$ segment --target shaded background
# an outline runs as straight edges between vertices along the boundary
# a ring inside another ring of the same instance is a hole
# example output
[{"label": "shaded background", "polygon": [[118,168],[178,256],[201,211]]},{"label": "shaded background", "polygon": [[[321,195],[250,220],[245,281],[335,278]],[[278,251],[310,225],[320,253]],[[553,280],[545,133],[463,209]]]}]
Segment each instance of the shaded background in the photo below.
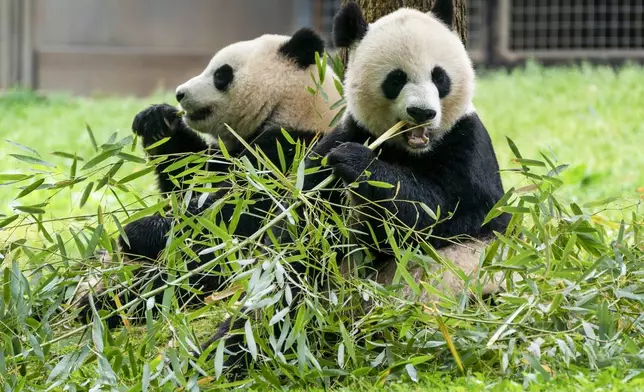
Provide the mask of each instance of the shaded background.
[{"label": "shaded background", "polygon": [[[98,92],[102,93],[145,96],[159,89],[170,89],[201,71],[213,53],[232,42],[253,38],[264,33],[290,34],[299,27],[312,26],[329,37],[333,17],[340,5],[340,0],[33,0],[0,0],[0,89],[18,85],[49,91],[63,91],[84,95]],[[532,57],[545,63],[557,63],[584,60],[612,63],[644,59],[644,0],[468,0],[468,48],[476,65],[485,67],[514,65]]]}]

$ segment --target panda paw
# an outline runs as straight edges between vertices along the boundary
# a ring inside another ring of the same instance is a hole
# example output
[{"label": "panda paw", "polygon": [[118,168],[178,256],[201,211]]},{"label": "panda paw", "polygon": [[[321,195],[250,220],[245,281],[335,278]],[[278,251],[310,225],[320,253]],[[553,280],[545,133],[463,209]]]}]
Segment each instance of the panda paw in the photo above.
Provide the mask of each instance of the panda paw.
[{"label": "panda paw", "polygon": [[166,137],[173,136],[180,127],[181,121],[177,108],[167,104],[156,104],[149,107],[138,113],[133,120],[132,129],[135,134],[142,138],[145,148]]},{"label": "panda paw", "polygon": [[328,165],[332,168],[335,175],[343,180],[347,184],[355,182],[358,178],[365,170],[375,157],[372,150],[362,144],[353,142],[347,142],[335,148],[329,153],[327,161]]}]

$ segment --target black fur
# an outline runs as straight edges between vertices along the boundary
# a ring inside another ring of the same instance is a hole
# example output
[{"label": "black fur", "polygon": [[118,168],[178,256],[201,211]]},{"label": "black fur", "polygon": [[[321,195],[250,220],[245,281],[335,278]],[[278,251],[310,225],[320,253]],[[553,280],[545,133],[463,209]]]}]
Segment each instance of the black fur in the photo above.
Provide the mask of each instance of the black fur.
[{"label": "black fur", "polygon": [[347,48],[357,41],[359,41],[366,35],[368,28],[368,24],[364,18],[359,5],[352,1],[342,7],[334,19],[333,28],[333,39],[336,47],[343,48]]},{"label": "black fur", "polygon": [[279,50],[279,53],[295,61],[298,66],[304,69],[314,64],[315,64],[315,53],[317,52],[321,56],[323,55],[325,47],[324,42],[319,35],[312,30],[307,28],[301,28],[293,35],[291,39],[282,45]]},{"label": "black fur", "polygon": [[404,87],[408,80],[408,76],[402,69],[397,69],[390,72],[382,83],[381,88],[385,97],[390,100],[396,99]]},{"label": "black fur", "polygon": [[443,68],[437,65],[432,71],[431,75],[432,81],[436,87],[439,93],[439,98],[441,99],[445,97],[450,93],[451,89],[451,80],[449,76]]},{"label": "black fur", "polygon": [[449,0],[436,0],[432,8],[431,12],[440,20],[451,29],[453,27],[454,9],[453,1]]},{"label": "black fur", "polygon": [[232,67],[228,64],[224,64],[216,70],[213,76],[214,85],[218,90],[222,91],[226,91],[232,82],[234,78],[234,72]]}]

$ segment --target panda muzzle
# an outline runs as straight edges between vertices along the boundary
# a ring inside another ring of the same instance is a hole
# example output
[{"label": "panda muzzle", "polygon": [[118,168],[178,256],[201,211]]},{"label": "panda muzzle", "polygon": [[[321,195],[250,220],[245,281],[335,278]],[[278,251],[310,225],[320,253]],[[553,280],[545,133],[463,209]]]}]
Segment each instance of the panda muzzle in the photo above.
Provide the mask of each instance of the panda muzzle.
[{"label": "panda muzzle", "polygon": [[421,148],[427,146],[429,143],[431,130],[427,127],[416,127],[404,133],[407,139],[408,145],[413,148]]}]

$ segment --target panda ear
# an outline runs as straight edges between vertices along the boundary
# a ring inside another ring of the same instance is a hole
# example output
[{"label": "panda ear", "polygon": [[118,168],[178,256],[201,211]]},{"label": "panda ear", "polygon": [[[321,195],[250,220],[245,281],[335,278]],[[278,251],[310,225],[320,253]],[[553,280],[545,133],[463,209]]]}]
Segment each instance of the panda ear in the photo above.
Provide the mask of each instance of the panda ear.
[{"label": "panda ear", "polygon": [[450,0],[436,0],[432,8],[431,13],[440,20],[452,30],[453,25],[454,9],[453,2]]},{"label": "panda ear", "polygon": [[351,1],[342,8],[335,17],[333,25],[333,35],[335,46],[339,48],[347,48],[357,41],[359,41],[367,34],[368,24],[364,18],[361,9],[359,5],[352,1]]},{"label": "panda ear", "polygon": [[301,28],[292,36],[290,40],[283,44],[279,49],[280,54],[290,59],[295,61],[300,68],[306,68],[314,64],[315,64],[315,53],[318,52],[322,56],[325,48],[324,41],[316,32],[308,28]]}]

